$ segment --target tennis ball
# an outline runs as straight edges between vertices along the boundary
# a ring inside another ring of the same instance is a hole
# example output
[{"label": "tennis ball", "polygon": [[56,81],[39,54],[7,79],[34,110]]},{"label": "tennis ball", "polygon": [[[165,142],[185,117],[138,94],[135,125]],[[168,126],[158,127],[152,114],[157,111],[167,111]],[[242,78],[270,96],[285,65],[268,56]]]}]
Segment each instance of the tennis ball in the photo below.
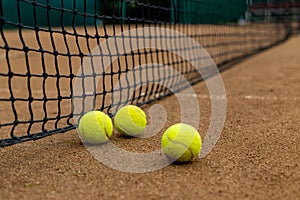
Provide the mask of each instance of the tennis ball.
[{"label": "tennis ball", "polygon": [[145,114],[143,110],[136,106],[132,105],[128,105],[123,107],[116,113],[116,114],[114,118],[114,124],[119,133],[125,136],[131,136],[136,137],[140,136],[143,132],[147,124],[146,114]]},{"label": "tennis ball", "polygon": [[202,146],[202,142],[201,137],[197,130],[193,127],[189,125],[183,123],[179,123],[172,126],[167,129],[164,133],[162,137],[161,143],[163,152],[168,158],[179,163],[193,161],[198,155],[200,151]]},{"label": "tennis ball", "polygon": [[101,144],[107,142],[112,134],[113,128],[112,122],[109,116],[102,112],[98,111],[90,111],[82,116],[80,120],[78,128],[80,137],[82,138],[83,142],[89,144],[94,145]]}]

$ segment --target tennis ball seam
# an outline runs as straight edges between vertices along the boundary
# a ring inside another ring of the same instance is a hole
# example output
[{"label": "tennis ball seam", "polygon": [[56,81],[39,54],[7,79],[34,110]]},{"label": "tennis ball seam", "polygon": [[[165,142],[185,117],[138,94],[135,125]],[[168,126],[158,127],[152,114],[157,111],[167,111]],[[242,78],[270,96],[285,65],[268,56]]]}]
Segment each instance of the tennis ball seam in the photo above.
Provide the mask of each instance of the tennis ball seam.
[{"label": "tennis ball seam", "polygon": [[[121,125],[117,123],[118,128],[116,129],[118,129],[122,132],[121,133],[127,136],[131,136],[125,133],[130,131],[125,130],[127,129],[125,128]],[[138,134],[130,133],[134,136],[136,135],[140,135]],[[142,126],[136,125],[138,126],[142,128]]]},{"label": "tennis ball seam", "polygon": [[[146,121],[146,117],[144,112],[139,108],[137,107],[131,107],[133,106],[129,107],[129,115],[132,121],[135,121],[132,119],[136,118],[135,115],[138,115],[138,118],[140,118],[142,122]],[[143,127],[143,124],[141,125],[137,123],[134,123],[135,125],[139,127]]]},{"label": "tennis ball seam", "polygon": [[[141,110],[139,109],[141,108],[136,107],[138,108],[132,107],[128,108],[131,109],[143,118],[146,118],[145,113]],[[132,113],[128,113],[131,115],[132,115]]]},{"label": "tennis ball seam", "polygon": [[[191,155],[189,160],[193,160],[194,159],[194,155],[192,151],[189,147],[182,143],[174,141],[175,140],[170,139],[169,135],[168,134],[167,132],[166,136],[167,140],[176,144],[180,145],[184,147],[188,150],[189,150],[190,154]],[[182,155],[181,155],[176,159],[178,159],[186,152],[183,152]]]},{"label": "tennis ball seam", "polygon": [[105,121],[103,123],[104,125],[105,135],[107,138],[108,140],[109,137],[107,128],[108,129],[107,125],[106,127],[107,121],[106,116],[103,121]]},{"label": "tennis ball seam", "polygon": [[[107,137],[104,139],[108,140],[109,138],[108,137],[108,133],[106,123],[107,123],[105,115],[102,119],[102,125],[101,122],[100,118],[97,117],[97,113],[96,115],[95,113],[96,116],[95,116],[97,120],[99,127],[103,127],[104,131],[104,135]],[[99,117],[101,115],[100,113]]]}]

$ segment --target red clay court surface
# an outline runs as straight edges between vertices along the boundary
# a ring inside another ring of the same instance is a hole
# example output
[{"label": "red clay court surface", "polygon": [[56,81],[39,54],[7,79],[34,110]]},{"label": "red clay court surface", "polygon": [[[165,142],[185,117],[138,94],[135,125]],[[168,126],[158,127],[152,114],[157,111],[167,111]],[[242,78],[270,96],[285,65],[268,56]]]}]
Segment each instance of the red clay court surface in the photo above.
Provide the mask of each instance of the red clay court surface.
[{"label": "red clay court surface", "polygon": [[[205,159],[198,159],[193,163],[181,165],[171,165],[163,169],[151,173],[139,174],[132,174],[120,172],[109,168],[94,159],[82,144],[75,130],[64,134],[59,134],[38,141],[25,143],[0,149],[0,193],[1,199],[52,199],[198,199],[300,199],[300,68],[300,36],[295,36],[282,44],[246,60],[222,74],[227,94],[227,116],[224,129],[220,139],[211,153]],[[121,138],[114,136],[111,141],[128,150],[146,152],[160,147],[160,137],[163,130],[157,136],[147,140]],[[193,87],[199,96],[199,102],[202,114],[199,130],[203,138],[208,127],[210,116],[210,103],[205,84],[199,83]],[[166,127],[179,121],[177,103],[175,97],[171,96],[157,102],[163,105],[169,114]]]}]

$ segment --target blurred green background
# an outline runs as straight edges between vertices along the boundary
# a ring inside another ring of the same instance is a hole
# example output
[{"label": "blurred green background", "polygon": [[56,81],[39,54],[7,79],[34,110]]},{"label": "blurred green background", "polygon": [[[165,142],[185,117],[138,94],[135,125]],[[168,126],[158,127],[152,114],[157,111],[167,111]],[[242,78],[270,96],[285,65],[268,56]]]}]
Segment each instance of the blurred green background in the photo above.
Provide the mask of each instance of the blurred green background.
[{"label": "blurred green background", "polygon": [[[275,3],[288,1],[284,0],[209,0],[0,0],[0,16],[6,20],[5,27],[17,27],[17,24],[20,23],[26,26],[45,26],[47,27],[52,26],[93,25],[96,23],[179,23],[204,24],[221,24],[225,23],[236,22],[242,17],[244,17],[247,9],[247,3],[266,3],[271,1]],[[292,0],[289,2],[299,2],[300,0]]]}]

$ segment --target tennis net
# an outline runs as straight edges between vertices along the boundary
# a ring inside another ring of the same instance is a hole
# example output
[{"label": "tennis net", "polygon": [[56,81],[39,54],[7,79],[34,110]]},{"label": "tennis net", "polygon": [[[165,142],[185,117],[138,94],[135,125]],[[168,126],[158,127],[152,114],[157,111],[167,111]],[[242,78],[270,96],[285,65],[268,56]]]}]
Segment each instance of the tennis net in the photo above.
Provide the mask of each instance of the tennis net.
[{"label": "tennis net", "polygon": [[[114,91],[114,83],[135,66],[153,62],[171,66],[185,76],[192,85],[204,79],[188,62],[179,56],[164,50],[149,48],[129,51],[129,53],[110,55],[98,54],[101,58],[118,56],[118,59],[114,62],[101,74],[93,73],[91,78],[95,79],[100,77],[103,81],[97,85],[97,89],[91,94],[84,94],[74,97],[73,91],[74,81],[78,79],[84,81],[84,76],[76,74],[78,70],[82,69],[84,61],[89,56],[93,49],[110,38],[122,32],[144,27],[166,28],[178,31],[192,38],[205,48],[220,70],[224,70],[232,63],[271,47],[289,38],[293,31],[293,27],[299,27],[298,15],[299,11],[299,3],[287,1],[250,1],[230,0],[226,1],[212,0],[118,0],[60,0],[56,1],[46,0],[0,0],[0,91],[0,111],[3,113],[0,118],[0,146],[2,147],[26,141],[38,139],[58,133],[62,133],[76,128],[76,123],[72,121],[74,114],[74,98],[81,99],[94,98],[91,108],[103,111],[113,116],[113,108],[119,106],[121,102],[111,101],[111,95]],[[146,82],[142,86],[138,87],[140,83],[122,86],[134,88],[135,92],[127,99],[130,104],[144,105],[172,94],[170,90],[159,85]],[[184,88],[174,75],[166,71],[156,78],[176,83],[179,90]],[[183,43],[181,49],[188,52]],[[85,105],[82,105],[82,112],[77,115],[83,114]]]}]

